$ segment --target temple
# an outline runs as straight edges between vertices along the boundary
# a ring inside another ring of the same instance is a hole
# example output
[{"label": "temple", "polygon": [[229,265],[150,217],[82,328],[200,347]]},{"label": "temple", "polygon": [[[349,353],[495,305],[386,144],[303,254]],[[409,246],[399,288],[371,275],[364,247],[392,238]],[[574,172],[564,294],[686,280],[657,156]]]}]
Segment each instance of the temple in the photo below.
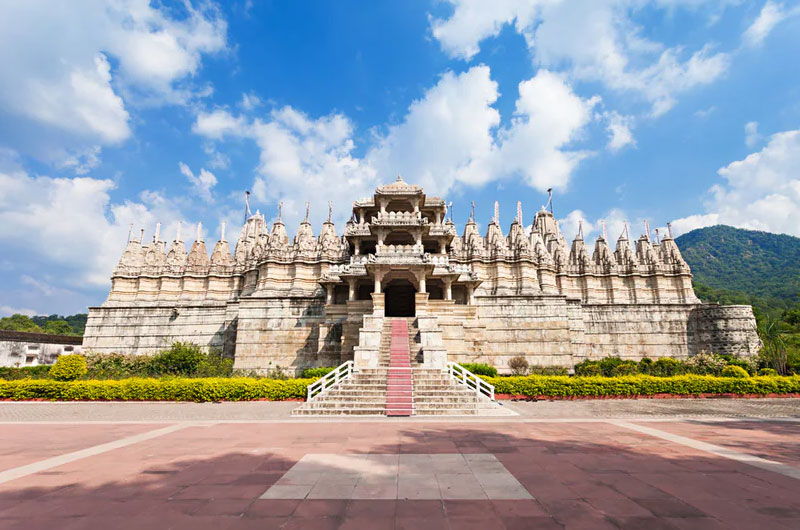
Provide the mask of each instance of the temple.
[{"label": "temple", "polygon": [[569,245],[551,211],[540,209],[527,229],[520,205],[505,234],[497,207],[482,236],[472,213],[460,236],[444,201],[399,178],[376,189],[373,197],[354,201],[352,217],[340,237],[329,215],[317,237],[306,215],[292,240],[279,214],[270,229],[261,213],[251,214],[242,228],[232,254],[223,229],[210,257],[200,229],[188,253],[179,233],[168,247],[157,233],[150,243],[131,238],[113,274],[111,292],[102,306],[90,308],[83,348],[98,352],[150,354],[180,339],[223,350],[238,368],[265,372],[279,367],[290,372],[313,366],[333,366],[352,359],[357,367],[378,367],[383,326],[392,318],[406,318],[412,334],[412,355],[421,366],[440,367],[447,362],[485,362],[507,372],[509,358],[523,355],[531,365],[571,366],[585,359],[616,355],[630,359],[689,356],[703,350],[744,356],[756,354],[760,344],[751,307],[700,303],[693,290],[691,272],[670,233],[652,239],[648,226],[638,239],[632,239],[627,225],[613,246],[603,232],[593,244],[585,242],[581,229]]}]

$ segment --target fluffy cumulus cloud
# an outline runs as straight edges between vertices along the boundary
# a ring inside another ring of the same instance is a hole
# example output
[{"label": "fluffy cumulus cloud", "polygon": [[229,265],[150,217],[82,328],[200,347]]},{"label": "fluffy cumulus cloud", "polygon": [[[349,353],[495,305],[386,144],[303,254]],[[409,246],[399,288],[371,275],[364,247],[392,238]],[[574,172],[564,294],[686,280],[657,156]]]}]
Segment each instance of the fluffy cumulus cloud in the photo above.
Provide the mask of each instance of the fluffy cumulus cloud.
[{"label": "fluffy cumulus cloud", "polygon": [[742,160],[732,162],[718,171],[723,181],[710,189],[705,213],[689,216],[675,221],[676,232],[685,232],[696,228],[718,224],[725,224],[745,228],[790,234],[800,236],[800,176],[797,169],[800,165],[800,130],[791,130],[771,135],[762,150],[751,154]]},{"label": "fluffy cumulus cloud", "polygon": [[209,202],[212,200],[212,188],[217,184],[217,180],[214,174],[204,168],[200,170],[199,174],[195,175],[193,171],[184,162],[179,162],[179,167],[181,174],[185,176],[192,186],[194,193],[204,201]]},{"label": "fluffy cumulus cloud", "polygon": [[194,7],[188,2],[172,9],[144,0],[61,2],[31,0],[23,2],[3,2],[0,6],[0,111],[0,117],[9,127],[0,127],[0,141],[18,150],[64,164],[95,146],[119,143],[131,135],[130,102],[164,103],[184,101],[195,92],[190,80],[200,67],[202,55],[220,51],[226,48],[226,23],[212,5]]},{"label": "fluffy cumulus cloud", "polygon": [[[498,35],[505,25],[511,25],[526,39],[536,65],[555,70],[565,69],[576,79],[600,82],[612,90],[636,94],[651,106],[650,114],[657,116],[669,110],[675,103],[677,95],[698,86],[712,82],[726,71],[729,59],[728,54],[715,51],[709,44],[691,52],[679,47],[670,47],[642,36],[641,28],[632,20],[632,14],[648,2],[644,0],[508,0],[487,3],[481,0],[448,0],[453,6],[452,16],[442,19],[432,19],[432,33],[451,56],[469,59],[477,53],[483,40]],[[681,4],[694,5],[701,2],[663,2],[654,2],[660,6],[674,8]]]},{"label": "fluffy cumulus cloud", "polygon": [[310,200],[316,221],[327,215],[326,198],[331,198],[338,206],[339,219],[349,211],[349,199],[370,195],[376,184],[392,179],[397,173],[422,186],[430,193],[444,194],[457,185],[473,186],[504,178],[521,177],[531,186],[542,191],[549,187],[565,188],[574,169],[588,153],[572,147],[592,119],[597,98],[584,99],[576,95],[563,77],[545,70],[520,84],[514,115],[507,126],[500,128],[500,116],[494,105],[499,95],[488,66],[479,65],[459,74],[448,72],[418,100],[412,103],[402,121],[376,134],[362,157],[355,156],[353,124],[347,117],[337,114],[313,118],[289,106],[273,110],[261,117],[236,116],[226,109],[215,109],[198,115],[192,130],[208,139],[249,138],[260,147],[260,158],[253,190],[256,200],[284,201],[284,212],[294,223],[303,211],[303,201]]},{"label": "fluffy cumulus cloud", "polygon": [[163,223],[162,236],[168,230],[173,231],[181,218],[180,209],[174,202],[157,193],[145,192],[137,199],[113,204],[109,194],[115,186],[112,180],[87,178],[54,178],[43,176],[33,176],[19,169],[0,170],[0,245],[12,251],[30,265],[44,261],[51,267],[58,267],[62,274],[59,280],[73,286],[101,286],[106,284],[124,246],[131,222],[137,227],[147,227],[151,237],[157,222]]}]

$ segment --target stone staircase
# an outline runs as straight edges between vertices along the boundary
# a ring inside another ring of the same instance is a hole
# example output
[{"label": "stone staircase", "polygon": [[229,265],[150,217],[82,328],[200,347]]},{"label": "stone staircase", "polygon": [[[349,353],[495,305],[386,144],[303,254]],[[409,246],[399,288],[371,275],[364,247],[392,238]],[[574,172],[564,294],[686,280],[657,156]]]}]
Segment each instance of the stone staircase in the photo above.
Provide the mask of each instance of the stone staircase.
[{"label": "stone staircase", "polygon": [[413,416],[458,416],[469,415],[492,416],[515,415],[515,413],[493,401],[484,395],[453,381],[446,370],[427,368],[421,364],[421,341],[413,318],[391,317],[384,320],[381,333],[380,356],[377,368],[361,369],[348,378],[292,411],[293,415],[360,415]]}]

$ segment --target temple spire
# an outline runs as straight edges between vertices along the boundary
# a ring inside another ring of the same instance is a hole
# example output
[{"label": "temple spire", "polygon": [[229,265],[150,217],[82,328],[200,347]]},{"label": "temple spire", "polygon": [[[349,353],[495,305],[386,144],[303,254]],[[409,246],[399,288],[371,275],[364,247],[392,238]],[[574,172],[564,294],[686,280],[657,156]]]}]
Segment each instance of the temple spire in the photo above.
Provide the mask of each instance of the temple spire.
[{"label": "temple spire", "polygon": [[576,239],[578,239],[583,240],[584,238],[583,230],[582,221],[583,220],[579,219],[578,233],[576,237]]},{"label": "temple spire", "polygon": [[521,201],[517,201],[517,220],[518,224],[522,225],[522,210]]},{"label": "temple spire", "polygon": [[139,242],[140,244],[143,243],[144,229],[143,227],[141,230],[140,228],[140,237]]},{"label": "temple spire", "polygon": [[471,211],[469,220],[472,221],[474,221],[475,208],[475,202],[473,201],[471,201]]},{"label": "temple spire", "polygon": [[655,229],[656,239],[656,244],[659,244],[660,246],[660,238],[659,229],[657,228]]},{"label": "temple spire", "polygon": [[226,221],[223,220],[221,223],[221,241],[225,241],[226,240],[225,237]]},{"label": "temple spire", "polygon": [[629,240],[630,238],[629,233],[627,220],[623,220],[623,231],[620,237],[624,237],[624,239]]},{"label": "temple spire", "polygon": [[670,222],[667,223],[668,235],[670,239],[675,239],[673,238],[672,223]]},{"label": "temple spire", "polygon": [[332,211],[333,205],[332,201],[328,201],[328,215],[327,222],[330,223],[332,222]]},{"label": "temple spire", "polygon": [[279,201],[278,206],[278,217],[277,222],[280,223],[282,222],[282,209],[283,201]]},{"label": "temple spire", "polygon": [[127,242],[128,244],[131,240],[131,235],[133,227],[133,223],[130,223],[129,226],[129,230],[127,238]]},{"label": "temple spire", "polygon": [[310,209],[310,205],[309,201],[307,201],[305,202],[306,210],[305,215],[304,222],[308,223]]},{"label": "temple spire", "polygon": [[200,242],[201,240],[202,242],[202,222],[198,222],[197,227],[196,241]]},{"label": "temple spire", "polygon": [[606,224],[605,220],[601,220],[602,232],[602,236],[604,240],[607,240],[606,228]]},{"label": "temple spire", "polygon": [[648,243],[651,243],[651,239],[649,222],[646,218],[644,221],[645,231],[645,233]]},{"label": "temple spire", "polygon": [[499,225],[499,202],[495,200],[494,205],[494,222]]},{"label": "temple spire", "polygon": [[251,214],[250,206],[249,201],[250,191],[245,191],[245,222],[250,218]]},{"label": "temple spire", "polygon": [[154,242],[158,243],[160,235],[160,230],[161,224],[159,221],[156,225],[156,227],[154,237]]},{"label": "temple spire", "polygon": [[176,235],[176,241],[181,241],[181,227],[182,223],[180,220],[177,222]]}]

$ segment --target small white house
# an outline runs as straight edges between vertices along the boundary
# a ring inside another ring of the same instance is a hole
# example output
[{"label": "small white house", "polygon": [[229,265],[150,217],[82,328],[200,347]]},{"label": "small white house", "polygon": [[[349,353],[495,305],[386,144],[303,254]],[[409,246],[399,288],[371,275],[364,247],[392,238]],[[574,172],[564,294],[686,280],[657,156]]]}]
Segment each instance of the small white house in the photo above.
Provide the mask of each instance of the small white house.
[{"label": "small white house", "polygon": [[82,337],[75,336],[57,335],[0,330],[0,366],[11,367],[17,367],[43,365],[52,365],[60,354],[82,353]]}]

